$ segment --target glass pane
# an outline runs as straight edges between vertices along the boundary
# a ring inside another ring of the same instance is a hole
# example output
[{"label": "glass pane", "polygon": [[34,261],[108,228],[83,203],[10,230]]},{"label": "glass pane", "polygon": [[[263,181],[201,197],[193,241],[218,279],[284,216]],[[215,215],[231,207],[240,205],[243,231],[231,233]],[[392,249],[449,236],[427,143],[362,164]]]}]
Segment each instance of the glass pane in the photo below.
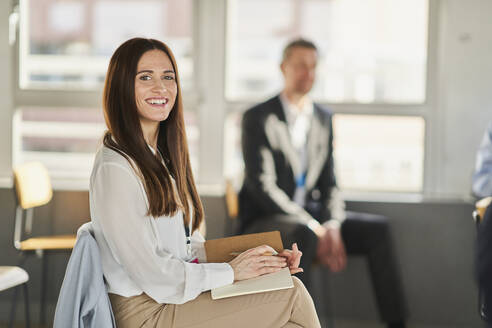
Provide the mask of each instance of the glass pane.
[{"label": "glass pane", "polygon": [[92,167],[95,152],[101,143],[101,138],[106,128],[101,110],[90,108],[22,108],[15,114],[13,127],[14,131],[14,164],[32,161],[40,161],[46,165],[53,178],[74,179],[89,178]]},{"label": "glass pane", "polygon": [[335,139],[334,146],[335,166],[338,185],[344,190],[393,191],[404,192],[421,192],[423,185],[424,146],[425,128],[424,118],[416,117],[377,116],[336,114],[333,122]]},{"label": "glass pane", "polygon": [[[87,179],[91,172],[95,153],[102,142],[102,137],[106,128],[101,110],[92,108],[23,108],[16,113],[13,126],[14,132],[13,148],[14,156],[14,164],[32,161],[41,161],[46,165],[52,177],[66,179]],[[185,122],[192,167],[195,177],[198,171],[199,131],[198,127],[197,114],[191,111],[185,111]]]},{"label": "glass pane", "polygon": [[317,0],[229,0],[229,35],[227,52],[226,95],[230,100],[260,99],[279,91],[282,86],[282,78],[279,68],[283,48],[290,39],[300,36],[313,40],[319,49],[317,81],[312,91],[312,96],[320,101],[331,102],[382,103],[421,103],[425,101],[428,17],[428,0],[339,0],[335,1]]},{"label": "glass pane", "polygon": [[[421,117],[376,116],[336,114],[333,121],[335,138],[334,143],[334,153],[336,174],[338,186],[343,190],[360,191],[401,192],[421,192],[423,185],[423,173],[425,122]],[[239,188],[242,180],[244,165],[242,156],[240,139],[241,119],[242,115],[238,113],[230,113],[225,123],[224,140],[224,175]]]},{"label": "glass pane", "polygon": [[192,0],[146,0],[142,1],[132,0],[22,0],[21,7],[20,88],[100,88],[105,76],[110,56],[121,43],[130,38],[140,36],[159,39],[169,44],[178,62],[183,88],[191,87],[193,74],[192,9]]}]

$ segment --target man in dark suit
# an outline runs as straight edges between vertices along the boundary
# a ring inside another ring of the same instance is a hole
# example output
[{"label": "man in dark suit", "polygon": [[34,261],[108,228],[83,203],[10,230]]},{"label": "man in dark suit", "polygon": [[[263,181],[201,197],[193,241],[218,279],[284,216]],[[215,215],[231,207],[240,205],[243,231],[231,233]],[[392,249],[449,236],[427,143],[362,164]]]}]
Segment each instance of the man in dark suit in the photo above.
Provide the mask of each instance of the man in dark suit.
[{"label": "man in dark suit", "polygon": [[334,172],[332,114],[326,109],[312,102],[308,95],[314,82],[318,54],[315,45],[309,41],[301,39],[292,42],[285,48],[281,67],[285,84],[282,93],[248,110],[243,116],[242,129],[242,147],[245,164],[245,177],[243,186],[239,194],[239,216],[241,220],[241,232],[246,233],[280,230],[286,246],[296,241],[303,254],[300,262],[305,272],[299,276],[308,288],[312,288],[310,280],[310,267],[315,258],[335,272],[343,270],[346,264],[346,254],[364,255],[368,258],[372,281],[382,319],[391,327],[403,327],[406,314],[402,289],[391,242],[387,220],[385,217],[360,213],[347,212],[338,191]]},{"label": "man in dark suit", "polygon": [[487,327],[492,327],[492,282],[490,277],[492,276],[492,205],[487,205],[482,219],[478,226],[476,254],[476,272],[479,286],[480,298],[480,315],[487,323]]}]

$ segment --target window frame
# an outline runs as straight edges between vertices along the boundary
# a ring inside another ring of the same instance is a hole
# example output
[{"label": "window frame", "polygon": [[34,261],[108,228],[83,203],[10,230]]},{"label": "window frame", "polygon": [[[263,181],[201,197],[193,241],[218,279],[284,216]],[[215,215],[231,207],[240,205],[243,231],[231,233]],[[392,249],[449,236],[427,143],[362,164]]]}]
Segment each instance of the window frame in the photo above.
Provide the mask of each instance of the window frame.
[{"label": "window frame", "polygon": [[[204,1],[193,0],[193,8],[194,84],[193,89],[183,92],[187,110],[195,110],[198,116],[200,134],[199,155],[199,182],[202,190],[219,190],[224,181],[223,172],[223,151],[224,147],[223,128],[217,128],[217,122],[224,122],[228,113],[241,112],[255,103],[240,101],[228,101],[225,96],[226,58],[228,19],[227,15],[231,0]],[[426,100],[419,104],[400,104],[320,103],[336,113],[351,114],[403,116],[413,116],[422,117],[425,121],[423,193],[408,195],[411,199],[433,195],[439,192],[438,183],[438,174],[441,161],[439,150],[441,144],[439,131],[443,124],[439,122],[437,98],[438,93],[437,78],[438,35],[439,21],[439,0],[429,0],[427,50],[426,89]],[[100,107],[102,90],[51,90],[19,89],[19,41],[12,48],[12,88],[13,94],[12,109],[29,106],[72,107],[74,103],[81,107]],[[378,198],[379,194],[383,198],[388,200],[388,193],[364,192],[360,194],[349,194],[348,197]],[[73,189],[69,181],[58,183],[54,181],[55,189]],[[390,193],[390,197],[402,198],[406,196],[399,193]],[[4,157],[6,161],[11,161],[9,157]],[[14,150],[12,145],[11,153],[13,157]]]},{"label": "window frame", "polygon": [[[426,197],[431,197],[439,192],[438,183],[438,176],[440,159],[438,150],[440,146],[437,101],[438,88],[436,83],[438,74],[437,70],[439,13],[439,0],[429,0],[428,7],[427,47],[425,99],[420,103],[383,103],[377,102],[364,104],[348,102],[332,103],[324,101],[318,103],[332,110],[334,114],[374,115],[397,116],[408,116],[421,117],[425,123],[423,176],[422,187],[422,192],[411,193],[407,192],[365,191],[342,191],[347,199],[360,199],[387,200],[387,198],[416,200]],[[252,102],[226,100],[225,88],[223,96],[230,113],[242,113],[246,109],[256,104]]]},{"label": "window frame", "polygon": [[[74,108],[78,107],[82,110],[88,108],[101,108],[103,86],[94,89],[69,87],[64,88],[56,87],[42,88],[34,84],[21,88],[20,84],[21,74],[20,64],[21,60],[23,43],[28,42],[28,26],[21,26],[23,19],[27,19],[28,2],[33,0],[16,0],[13,6],[18,8],[19,22],[16,27],[16,39],[15,44],[12,48],[13,80],[12,131],[11,165],[14,166],[20,157],[20,136],[19,131],[16,131],[15,127],[21,120],[18,109],[28,107],[41,110],[44,108]],[[54,190],[88,190],[88,179],[68,178],[51,177]],[[193,85],[189,88],[182,90],[182,95],[187,110],[197,113],[199,102],[196,91],[197,79],[195,74]],[[196,37],[197,29],[196,20],[197,10],[196,6],[197,0],[193,0],[193,8],[192,17],[193,21],[192,32],[192,38],[193,46],[197,46]],[[193,55],[195,66],[197,53],[196,48],[194,48]],[[11,185],[11,180],[7,182]]]}]

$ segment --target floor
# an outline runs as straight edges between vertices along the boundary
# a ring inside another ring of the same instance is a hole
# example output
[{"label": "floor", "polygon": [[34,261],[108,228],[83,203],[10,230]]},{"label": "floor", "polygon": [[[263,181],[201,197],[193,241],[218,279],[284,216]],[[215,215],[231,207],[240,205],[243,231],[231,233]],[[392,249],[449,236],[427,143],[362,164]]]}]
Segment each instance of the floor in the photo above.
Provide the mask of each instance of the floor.
[{"label": "floor", "polygon": [[[379,323],[362,321],[352,320],[336,320],[334,327],[330,327],[326,325],[323,325],[324,328],[385,328],[384,324]],[[459,327],[439,326],[433,325],[409,324],[406,328],[472,328],[470,327]],[[38,325],[31,325],[31,328],[43,328],[42,326]],[[24,325],[14,325],[14,328],[24,328]],[[0,328],[7,328],[7,324],[0,324]],[[476,327],[479,328],[481,327]]]},{"label": "floor", "polygon": [[[381,323],[370,322],[353,320],[336,320],[333,328],[385,328],[385,325]],[[454,327],[446,326],[436,325],[414,324],[408,324],[406,328],[473,328],[471,327],[467,327],[453,326]],[[480,326],[475,328],[481,328]]]}]

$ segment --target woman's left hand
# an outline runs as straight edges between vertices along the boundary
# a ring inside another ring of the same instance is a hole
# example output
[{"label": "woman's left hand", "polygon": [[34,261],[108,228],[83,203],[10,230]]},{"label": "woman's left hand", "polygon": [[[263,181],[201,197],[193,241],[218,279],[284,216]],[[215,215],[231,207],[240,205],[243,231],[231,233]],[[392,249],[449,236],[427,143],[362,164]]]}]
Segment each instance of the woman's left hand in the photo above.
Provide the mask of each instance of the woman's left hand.
[{"label": "woman's left hand", "polygon": [[302,254],[302,252],[298,250],[297,244],[296,243],[292,244],[292,250],[286,249],[285,249],[277,255],[286,258],[288,267],[289,267],[290,271],[291,274],[300,273],[298,272],[303,272],[303,269],[299,267],[300,261]]}]

